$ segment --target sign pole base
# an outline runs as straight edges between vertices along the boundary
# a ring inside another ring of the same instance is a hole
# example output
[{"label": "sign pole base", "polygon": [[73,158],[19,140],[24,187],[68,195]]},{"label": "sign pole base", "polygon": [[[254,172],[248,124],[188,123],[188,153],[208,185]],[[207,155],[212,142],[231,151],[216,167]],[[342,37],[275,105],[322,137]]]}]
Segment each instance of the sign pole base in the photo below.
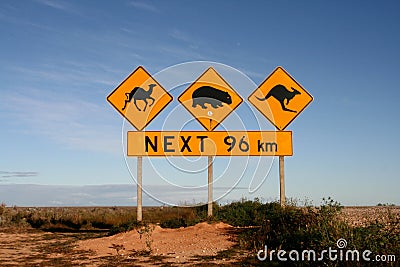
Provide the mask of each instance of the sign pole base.
[{"label": "sign pole base", "polygon": [[143,162],[142,156],[138,156],[137,159],[137,221],[140,222],[142,221],[142,160]]},{"label": "sign pole base", "polygon": [[213,191],[213,158],[212,156],[208,156],[208,217],[211,217],[213,213]]},{"label": "sign pole base", "polygon": [[279,156],[279,168],[280,186],[280,204],[283,208],[284,207],[286,203],[285,202],[285,189],[284,172],[284,156]]}]

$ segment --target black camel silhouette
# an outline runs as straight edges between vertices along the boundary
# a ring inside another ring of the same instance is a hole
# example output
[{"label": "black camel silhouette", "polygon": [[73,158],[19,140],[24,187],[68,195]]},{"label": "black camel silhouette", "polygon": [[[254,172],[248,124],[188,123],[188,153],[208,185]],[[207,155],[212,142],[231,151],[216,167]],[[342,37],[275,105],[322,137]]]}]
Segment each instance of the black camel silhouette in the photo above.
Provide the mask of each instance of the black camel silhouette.
[{"label": "black camel silhouette", "polygon": [[[134,101],[134,103],[136,107],[139,111],[141,111],[136,102],[137,100],[141,100],[145,102],[145,105],[143,111],[145,111],[147,107],[148,106],[150,106],[149,107],[153,105],[155,100],[151,95],[153,91],[153,88],[157,85],[155,84],[149,84],[149,90],[147,91],[140,87],[136,87],[130,92],[124,94],[128,97],[127,98],[125,101],[124,107],[121,109],[123,110],[125,109],[128,102],[131,102],[132,98]],[[148,99],[152,100],[152,103],[148,105],[147,98]]]}]

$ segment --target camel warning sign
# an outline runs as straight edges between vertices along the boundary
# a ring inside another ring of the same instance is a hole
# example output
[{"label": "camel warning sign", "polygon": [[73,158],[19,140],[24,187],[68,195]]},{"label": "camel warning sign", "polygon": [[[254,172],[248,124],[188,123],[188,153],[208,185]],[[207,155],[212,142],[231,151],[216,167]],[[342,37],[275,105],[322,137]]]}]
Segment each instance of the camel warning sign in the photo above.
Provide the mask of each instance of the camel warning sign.
[{"label": "camel warning sign", "polygon": [[278,130],[283,130],[313,101],[313,97],[293,78],[281,67],[277,67],[258,87],[248,98],[249,102],[253,104]]},{"label": "camel warning sign", "polygon": [[173,99],[173,97],[142,67],[140,66],[126,78],[107,98],[108,102],[139,131],[143,130]]},{"label": "camel warning sign", "polygon": [[227,82],[211,67],[210,67],[194,82],[178,97],[178,101],[196,118],[203,127],[209,131],[213,130],[235,109],[241,104],[243,100]]}]

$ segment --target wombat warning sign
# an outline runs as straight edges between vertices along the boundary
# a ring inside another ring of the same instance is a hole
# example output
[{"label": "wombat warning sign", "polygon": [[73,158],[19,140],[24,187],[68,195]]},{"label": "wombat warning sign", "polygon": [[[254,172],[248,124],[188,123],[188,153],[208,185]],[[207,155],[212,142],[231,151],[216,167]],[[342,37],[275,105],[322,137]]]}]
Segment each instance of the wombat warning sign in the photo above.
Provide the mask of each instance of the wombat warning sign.
[{"label": "wombat warning sign", "polygon": [[229,84],[211,67],[210,67],[178,97],[178,101],[199,121],[199,123],[209,131],[213,130],[235,109],[241,104],[243,100]]},{"label": "wombat warning sign", "polygon": [[195,106],[200,105],[203,109],[207,108],[205,104],[209,104],[211,107],[216,108],[223,107],[223,103],[228,104],[228,105],[233,103],[232,102],[231,97],[229,93],[210,86],[203,86],[198,88],[193,92],[192,96],[192,100],[193,102],[192,107],[197,107]]}]

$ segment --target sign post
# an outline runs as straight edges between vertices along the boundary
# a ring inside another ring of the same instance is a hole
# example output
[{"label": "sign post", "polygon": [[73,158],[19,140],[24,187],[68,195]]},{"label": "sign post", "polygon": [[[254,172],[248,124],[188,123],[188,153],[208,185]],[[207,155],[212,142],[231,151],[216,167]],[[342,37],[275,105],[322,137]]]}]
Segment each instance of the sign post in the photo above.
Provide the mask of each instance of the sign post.
[{"label": "sign post", "polygon": [[280,204],[283,208],[285,205],[286,200],[285,193],[285,189],[284,172],[284,156],[279,156],[279,169],[280,187]]},{"label": "sign post", "polygon": [[[281,188],[281,199],[284,198],[284,183],[283,162],[284,156],[293,156],[292,143],[292,131],[189,131],[128,131],[127,136],[127,156],[138,156],[138,191],[141,184],[141,160],[143,156],[149,157],[170,156],[207,156],[208,160],[208,197],[207,201],[208,209],[207,215],[210,217],[213,213],[212,207],[213,203],[213,156],[279,156],[280,162]],[[139,195],[139,190],[138,193],[138,210],[139,208]]]},{"label": "sign post", "polygon": [[142,156],[138,156],[137,159],[137,221],[142,221],[142,162]]},{"label": "sign post", "polygon": [[[313,100],[313,97],[289,74],[281,67],[277,67],[256,89],[248,98],[249,102],[253,104],[279,131],[283,131]],[[279,167],[280,189],[280,202],[281,206],[285,206],[285,193],[284,170],[284,156],[279,156]]]},{"label": "sign post", "polygon": [[[242,103],[243,99],[236,92],[222,77],[214,68],[210,67],[178,97],[178,101],[188,110],[207,131],[212,131],[233,111]],[[212,204],[213,200],[212,195],[212,155],[208,157],[208,216],[212,216]]]},{"label": "sign post", "polygon": [[208,156],[208,213],[207,213],[209,218],[210,217],[213,215],[213,175],[213,158],[212,156]]},{"label": "sign post", "polygon": [[[141,65],[136,70],[129,75],[107,98],[108,102],[127,120],[140,132],[174,99]],[[137,221],[142,221],[142,156],[137,156]]]}]

